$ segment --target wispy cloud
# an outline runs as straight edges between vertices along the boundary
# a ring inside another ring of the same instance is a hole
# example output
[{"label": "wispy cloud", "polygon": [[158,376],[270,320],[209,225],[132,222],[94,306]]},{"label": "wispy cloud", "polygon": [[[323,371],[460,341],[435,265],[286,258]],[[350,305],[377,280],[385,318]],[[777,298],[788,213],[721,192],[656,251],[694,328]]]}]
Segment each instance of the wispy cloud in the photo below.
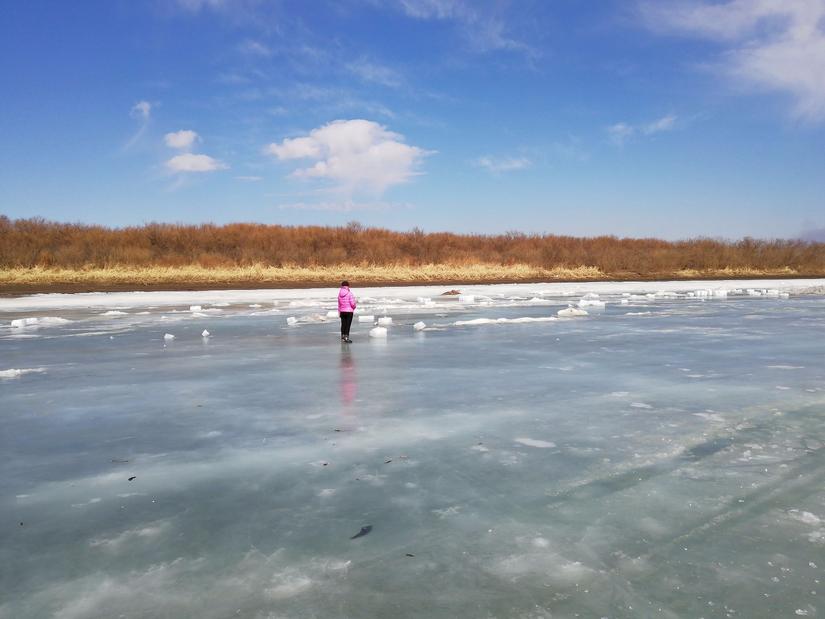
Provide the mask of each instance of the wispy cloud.
[{"label": "wispy cloud", "polygon": [[531,46],[513,36],[508,26],[508,22],[497,8],[485,7],[482,3],[465,0],[399,0],[398,4],[403,12],[409,17],[424,20],[450,20],[457,24],[470,50],[479,53],[498,51],[510,51],[519,52],[532,57],[537,56],[538,52]]},{"label": "wispy cloud", "polygon": [[660,118],[647,123],[637,125],[633,125],[626,122],[619,122],[612,125],[608,126],[606,130],[610,141],[618,146],[622,146],[633,137],[637,135],[651,136],[655,134],[674,130],[677,124],[678,118],[675,114],[668,114]]},{"label": "wispy cloud", "polygon": [[292,174],[295,178],[320,179],[331,182],[336,190],[351,193],[364,191],[381,195],[388,188],[406,182],[419,173],[418,169],[424,157],[431,153],[421,148],[405,144],[402,136],[373,121],[356,119],[352,120],[337,120],[312,130],[307,136],[285,139],[278,143],[270,143],[264,151],[282,161],[289,161],[306,159],[314,161],[314,165],[296,169]]},{"label": "wispy cloud", "polygon": [[241,53],[253,56],[266,57],[271,57],[274,53],[267,45],[255,40],[248,39],[239,44],[238,49]]},{"label": "wispy cloud", "polygon": [[242,175],[233,177],[237,180],[245,182],[255,182],[262,181],[263,177],[259,176]]},{"label": "wispy cloud", "polygon": [[716,40],[725,47],[717,58],[715,68],[719,74],[751,88],[784,93],[793,97],[792,111],[795,117],[811,121],[825,121],[825,28],[825,0],[730,0],[722,2],[675,0],[667,2],[646,0],[640,5],[643,21],[648,27],[663,34],[678,34]]},{"label": "wispy cloud", "polygon": [[526,169],[532,166],[532,161],[525,157],[501,157],[483,156],[474,161],[474,165],[485,169],[493,174],[498,174]]},{"label": "wispy cloud", "polygon": [[280,204],[276,207],[283,210],[292,210],[313,211],[336,212],[371,211],[380,211],[403,208],[412,208],[411,205],[404,203],[380,202],[357,202],[350,200],[336,202],[300,202],[294,203]]},{"label": "wispy cloud", "polygon": [[660,118],[641,127],[641,132],[646,135],[650,135],[662,132],[670,131],[674,129],[677,119],[676,115],[673,114],[669,114]]},{"label": "wispy cloud", "polygon": [[347,70],[364,81],[373,83],[392,88],[398,88],[403,84],[403,80],[401,76],[395,69],[372,60],[361,58],[346,65]]},{"label": "wispy cloud", "polygon": [[131,109],[130,114],[133,118],[136,118],[143,121],[148,121],[150,118],[153,105],[149,101],[141,100],[134,105]]},{"label": "wispy cloud", "polygon": [[624,122],[620,122],[607,127],[607,132],[610,140],[615,144],[620,146],[624,144],[628,139],[634,135],[635,131],[634,127]]},{"label": "wispy cloud", "polygon": [[130,110],[130,116],[138,121],[139,125],[136,131],[123,146],[123,150],[128,150],[138,143],[145,133],[150,123],[152,110],[155,105],[145,100],[141,100],[134,104]]}]

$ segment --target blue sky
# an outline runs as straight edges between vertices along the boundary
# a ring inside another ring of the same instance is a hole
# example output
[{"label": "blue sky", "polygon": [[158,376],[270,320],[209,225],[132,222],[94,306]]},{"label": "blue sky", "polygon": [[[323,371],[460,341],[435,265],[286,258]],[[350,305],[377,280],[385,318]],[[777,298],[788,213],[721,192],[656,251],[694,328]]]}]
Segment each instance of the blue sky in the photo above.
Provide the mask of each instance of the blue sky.
[{"label": "blue sky", "polygon": [[492,233],[514,230],[576,235],[685,237],[791,237],[825,227],[825,0],[608,1],[315,0],[311,1],[175,0],[30,1],[0,5],[0,212],[13,218],[34,216],[119,226],[155,221],[188,222],[258,221],[267,223],[339,225],[352,220],[390,228]]}]

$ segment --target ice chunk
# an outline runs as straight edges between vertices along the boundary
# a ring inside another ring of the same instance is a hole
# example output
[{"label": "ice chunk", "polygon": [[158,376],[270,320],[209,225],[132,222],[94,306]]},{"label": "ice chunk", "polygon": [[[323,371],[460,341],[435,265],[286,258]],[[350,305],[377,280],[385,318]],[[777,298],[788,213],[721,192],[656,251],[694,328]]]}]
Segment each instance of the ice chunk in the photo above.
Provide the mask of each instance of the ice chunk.
[{"label": "ice chunk", "polygon": [[433,303],[432,299],[428,297],[423,297],[419,296],[418,298],[417,296],[417,302],[423,304],[429,304]]},{"label": "ice chunk", "polygon": [[379,326],[374,328],[369,331],[369,336],[373,338],[387,338],[387,328]]},{"label": "ice chunk", "polygon": [[104,312],[100,315],[105,316],[110,316],[127,315],[127,312],[125,312],[117,310],[110,310],[105,312]]},{"label": "ice chunk", "polygon": [[629,303],[629,299],[625,298],[623,298],[620,300],[620,304],[624,305],[628,305]]},{"label": "ice chunk", "polygon": [[529,438],[515,438],[514,442],[527,446],[538,448],[552,448],[556,447],[556,444],[552,442]]},{"label": "ice chunk", "polygon": [[470,304],[475,303],[476,299],[474,295],[470,295],[460,294],[458,298],[459,303],[465,303]]},{"label": "ice chunk", "polygon": [[337,311],[335,310],[331,310],[326,313],[326,317],[329,318],[337,318],[339,315]]},{"label": "ice chunk", "polygon": [[4,370],[0,371],[0,379],[6,379],[17,378],[25,374],[34,373],[40,373],[45,372],[45,368],[39,368],[15,369]]},{"label": "ice chunk", "polygon": [[426,328],[426,324],[422,321],[417,321],[413,326],[414,330],[417,331],[421,331],[425,329]]},{"label": "ice chunk", "polygon": [[393,320],[392,319],[392,318],[387,316],[383,316],[378,319],[378,325],[380,326],[384,326],[384,327],[392,325]]},{"label": "ice chunk", "polygon": [[175,335],[167,333],[165,334],[164,335],[164,340],[169,341],[173,340],[175,339]]},{"label": "ice chunk", "polygon": [[599,295],[591,292],[589,293],[584,294],[582,298],[588,300],[595,300],[599,299]]},{"label": "ice chunk", "polygon": [[193,305],[189,306],[189,311],[192,312],[198,312],[202,311],[202,306],[200,305]]},{"label": "ice chunk", "polygon": [[358,322],[361,323],[372,323],[376,320],[375,319],[374,315],[359,315],[358,318]]},{"label": "ice chunk", "polygon": [[16,328],[23,328],[29,326],[52,325],[65,324],[72,321],[58,317],[48,317],[32,317],[17,319],[11,321],[11,327]]},{"label": "ice chunk", "polygon": [[297,324],[298,323],[298,319],[296,317],[292,316],[287,318],[287,323],[289,326],[293,326]]},{"label": "ice chunk", "polygon": [[37,324],[38,320],[37,318],[22,318],[20,319],[16,319],[11,321],[11,327],[16,328],[20,328]]},{"label": "ice chunk", "polygon": [[579,307],[584,307],[605,308],[605,302],[601,301],[582,298],[578,303]]},{"label": "ice chunk", "polygon": [[589,314],[586,310],[573,307],[568,307],[568,308],[560,310],[556,313],[560,317],[568,317],[585,316]]},{"label": "ice chunk", "polygon": [[207,338],[211,335],[209,331],[205,329],[204,329],[201,334],[203,338]]}]

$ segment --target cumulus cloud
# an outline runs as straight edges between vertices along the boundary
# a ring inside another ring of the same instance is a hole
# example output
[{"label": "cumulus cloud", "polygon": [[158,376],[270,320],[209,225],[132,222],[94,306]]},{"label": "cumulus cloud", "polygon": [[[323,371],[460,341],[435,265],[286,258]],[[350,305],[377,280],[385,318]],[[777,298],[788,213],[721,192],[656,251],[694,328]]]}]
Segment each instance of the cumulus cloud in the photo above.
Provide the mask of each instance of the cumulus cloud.
[{"label": "cumulus cloud", "polygon": [[165,134],[164,139],[166,145],[171,148],[183,150],[190,150],[196,142],[200,141],[200,137],[195,131],[189,130],[181,130],[176,132],[172,132]]},{"label": "cumulus cloud", "polygon": [[624,122],[616,123],[607,127],[607,131],[610,141],[619,146],[623,145],[637,134],[648,136],[675,129],[678,118],[675,114],[668,114],[660,118],[650,122],[638,125],[634,125]]},{"label": "cumulus cloud", "polygon": [[294,178],[323,179],[333,183],[340,190],[350,192],[366,191],[380,194],[392,186],[406,182],[419,173],[418,168],[423,158],[431,153],[420,148],[406,144],[402,136],[377,123],[361,119],[348,120],[337,120],[312,130],[308,135],[269,144],[264,151],[282,161],[307,159],[315,162],[310,166],[296,169],[293,173]]},{"label": "cumulus cloud", "polygon": [[641,6],[643,18],[647,26],[656,31],[669,34],[674,33],[719,41],[725,48],[715,63],[719,73],[753,88],[785,93],[793,98],[793,114],[799,118],[818,121],[825,120],[825,43],[825,0],[730,0],[721,3],[716,2],[677,0],[666,2],[646,0]]},{"label": "cumulus cloud", "polygon": [[185,153],[173,157],[166,162],[167,169],[176,173],[186,173],[190,172],[197,173],[209,172],[226,169],[227,165],[207,155],[201,154]]},{"label": "cumulus cloud", "polygon": [[490,156],[482,156],[475,161],[475,165],[485,169],[494,174],[509,172],[526,169],[533,164],[528,158],[522,157],[504,157],[498,158]]}]

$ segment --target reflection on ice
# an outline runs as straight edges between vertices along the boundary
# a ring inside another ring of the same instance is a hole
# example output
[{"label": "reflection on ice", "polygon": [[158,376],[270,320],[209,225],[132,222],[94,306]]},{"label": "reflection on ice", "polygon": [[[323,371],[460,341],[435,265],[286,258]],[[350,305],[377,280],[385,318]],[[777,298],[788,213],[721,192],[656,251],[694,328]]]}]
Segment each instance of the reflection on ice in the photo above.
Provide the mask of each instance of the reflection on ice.
[{"label": "reflection on ice", "polygon": [[[352,344],[341,344],[334,296],[304,291],[230,291],[102,296],[0,299],[0,515],[0,618],[54,617],[640,617],[763,617],[820,616],[825,548],[825,376],[820,351],[825,331],[824,296],[799,293],[819,282],[659,283],[644,284],[578,284],[463,288],[463,301],[436,288],[364,291],[359,312],[392,320],[353,325]],[[559,319],[566,307],[582,299],[606,305],[584,319]],[[60,316],[65,322],[37,326],[26,319]],[[391,337],[368,338],[374,328]]]}]

